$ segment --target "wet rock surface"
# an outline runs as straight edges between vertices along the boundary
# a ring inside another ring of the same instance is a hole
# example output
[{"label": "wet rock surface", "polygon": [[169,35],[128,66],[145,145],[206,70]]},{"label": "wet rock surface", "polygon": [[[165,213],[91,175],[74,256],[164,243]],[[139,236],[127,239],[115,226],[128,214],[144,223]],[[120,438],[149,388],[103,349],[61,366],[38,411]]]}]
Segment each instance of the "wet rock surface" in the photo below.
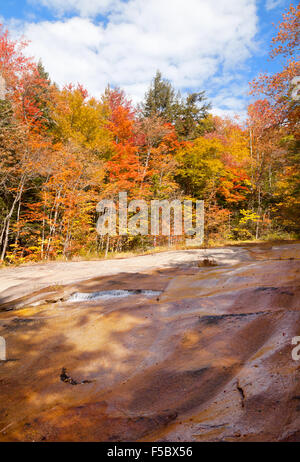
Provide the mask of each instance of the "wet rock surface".
[{"label": "wet rock surface", "polygon": [[[292,338],[300,335],[300,244],[275,244],[209,251],[209,255],[201,253],[189,254],[189,259],[162,256],[163,264],[144,268],[141,261],[129,264],[129,270],[113,274],[99,274],[99,262],[90,278],[75,282],[79,268],[74,270],[74,282],[67,277],[56,285],[50,269],[49,283],[46,287],[47,270],[41,278],[37,264],[24,273],[17,273],[15,282],[10,269],[0,273],[4,293],[0,307],[0,335],[5,338],[7,346],[7,361],[0,361],[0,441],[300,441],[300,363],[292,359]],[[128,289],[130,297],[95,300],[91,303],[83,300],[68,301],[74,293],[108,292]],[[200,258],[213,258],[217,266],[198,265]],[[158,297],[147,297],[147,290],[161,293]]]}]

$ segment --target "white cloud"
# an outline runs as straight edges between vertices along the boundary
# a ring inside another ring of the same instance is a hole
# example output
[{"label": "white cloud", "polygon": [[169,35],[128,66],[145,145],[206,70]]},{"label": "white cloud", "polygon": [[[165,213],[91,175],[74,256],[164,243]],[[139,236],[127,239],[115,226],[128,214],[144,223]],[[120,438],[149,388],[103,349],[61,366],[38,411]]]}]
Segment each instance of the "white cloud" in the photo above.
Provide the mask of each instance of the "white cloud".
[{"label": "white cloud", "polygon": [[[231,73],[236,74],[251,54],[257,29],[257,18],[255,0],[168,0],[130,0],[125,3],[120,0],[69,0],[42,0],[43,4],[51,7],[60,14],[75,10],[81,15],[70,18],[61,18],[54,21],[30,22],[13,24],[14,29],[24,33],[31,42],[29,49],[31,55],[41,59],[53,80],[62,85],[68,82],[81,82],[87,87],[91,94],[100,95],[108,82],[125,89],[136,103],[142,98],[153,76],[158,68],[178,88],[184,91],[188,88],[194,91],[210,88],[212,79],[217,78],[221,82]],[[230,107],[228,100],[222,109],[240,110],[236,93]],[[105,21],[100,21],[96,15],[106,13]],[[223,103],[219,99],[220,109]]]},{"label": "white cloud", "polygon": [[[210,93],[213,108],[212,110],[213,114],[221,116],[228,116],[232,118],[237,113],[242,121],[246,119],[247,113],[247,105],[249,93],[248,85],[244,81],[242,85],[235,82],[228,77],[228,79],[225,78],[225,82],[223,82],[223,88],[219,88],[218,91],[215,95],[211,92]],[[236,79],[240,81],[239,76],[236,76]],[[226,87],[224,84],[226,84],[226,80],[228,80]]]},{"label": "white cloud", "polygon": [[211,112],[214,116],[218,116],[222,118],[229,118],[233,120],[235,120],[242,124],[247,120],[247,111],[245,110],[240,111],[234,110],[224,109],[216,107],[214,107]]},{"label": "white cloud", "polygon": [[266,0],[266,4],[265,7],[267,11],[271,10],[278,7],[279,6],[283,5],[285,2],[285,0]]}]

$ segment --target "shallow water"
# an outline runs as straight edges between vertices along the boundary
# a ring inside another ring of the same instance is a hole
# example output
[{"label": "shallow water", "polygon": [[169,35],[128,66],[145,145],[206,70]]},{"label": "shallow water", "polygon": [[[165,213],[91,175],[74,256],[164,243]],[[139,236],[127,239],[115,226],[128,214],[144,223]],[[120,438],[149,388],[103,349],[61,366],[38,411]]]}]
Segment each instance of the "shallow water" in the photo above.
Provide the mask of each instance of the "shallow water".
[{"label": "shallow water", "polygon": [[129,297],[135,295],[143,295],[147,297],[158,297],[161,293],[161,291],[143,290],[111,290],[109,291],[102,291],[86,293],[82,293],[78,292],[71,295],[72,296],[68,299],[68,303],[81,302],[91,302],[101,300],[106,300],[120,298],[124,298]]}]

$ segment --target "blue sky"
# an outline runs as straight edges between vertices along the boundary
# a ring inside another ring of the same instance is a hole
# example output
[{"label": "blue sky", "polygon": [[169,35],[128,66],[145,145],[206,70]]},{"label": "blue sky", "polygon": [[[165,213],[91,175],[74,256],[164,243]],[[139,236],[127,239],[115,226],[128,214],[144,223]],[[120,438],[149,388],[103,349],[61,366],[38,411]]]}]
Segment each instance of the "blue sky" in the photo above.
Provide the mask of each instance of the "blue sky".
[{"label": "blue sky", "polygon": [[28,53],[42,60],[52,79],[61,85],[80,82],[95,96],[100,96],[107,84],[122,87],[135,103],[141,100],[153,76],[158,68],[181,92],[205,90],[213,105],[213,113],[244,116],[248,98],[248,82],[261,71],[274,72],[280,68],[280,62],[268,60],[269,44],[275,31],[271,23],[278,23],[284,11],[292,2],[288,0],[66,0],[0,0],[0,17],[14,36],[23,35],[30,40]]}]

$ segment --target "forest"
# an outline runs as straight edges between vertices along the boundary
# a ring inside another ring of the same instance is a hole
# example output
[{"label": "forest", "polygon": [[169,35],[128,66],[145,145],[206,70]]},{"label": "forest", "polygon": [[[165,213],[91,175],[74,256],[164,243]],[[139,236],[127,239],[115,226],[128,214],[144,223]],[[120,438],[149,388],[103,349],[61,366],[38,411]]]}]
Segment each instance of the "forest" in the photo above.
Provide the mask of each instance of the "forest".
[{"label": "forest", "polygon": [[185,237],[139,236],[98,236],[96,229],[97,214],[96,205],[102,199],[116,199],[120,191],[127,191],[129,199],[205,200],[205,244],[256,240],[297,239],[300,234],[300,137],[299,124],[300,104],[294,77],[300,76],[299,51],[299,27],[300,5],[288,9],[274,30],[274,37],[270,45],[270,60],[280,60],[281,70],[273,74],[262,74],[249,84],[251,99],[246,120],[215,117],[204,91],[181,95],[158,70],[142,102],[135,106],[121,89],[108,86],[100,99],[89,95],[83,82],[75,86],[71,84],[61,88],[53,82],[41,62],[29,57],[26,52],[27,41],[14,39],[3,25],[0,31],[0,258],[2,265],[58,259],[93,258],[128,251],[146,251],[154,247],[183,245]]}]

